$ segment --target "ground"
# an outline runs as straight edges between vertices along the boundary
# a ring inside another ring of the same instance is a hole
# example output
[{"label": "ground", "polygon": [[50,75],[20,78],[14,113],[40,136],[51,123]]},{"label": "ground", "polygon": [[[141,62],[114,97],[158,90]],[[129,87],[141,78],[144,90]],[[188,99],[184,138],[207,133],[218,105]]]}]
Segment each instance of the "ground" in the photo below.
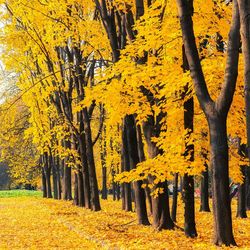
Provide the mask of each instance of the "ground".
[{"label": "ground", "polygon": [[[152,227],[141,226],[137,225],[135,213],[129,213],[121,211],[121,206],[120,202],[106,201],[102,201],[102,211],[95,213],[85,209],[73,206],[71,202],[59,201],[51,199],[44,199],[40,197],[40,193],[33,192],[31,196],[29,192],[19,194],[9,193],[4,194],[0,192],[0,204],[0,249],[89,249],[133,249],[137,250],[142,249],[186,249],[218,249],[212,245],[212,234],[213,230],[211,213],[202,213],[198,211],[198,203],[197,206],[197,229],[199,235],[197,239],[190,239],[186,238],[180,229],[169,231],[156,232]],[[233,204],[233,220],[235,237],[239,247],[236,249],[250,249],[250,218],[246,219],[241,219],[235,218],[236,201],[234,199]],[[178,207],[178,226],[183,227],[183,222],[182,218],[183,210],[181,202]]]}]

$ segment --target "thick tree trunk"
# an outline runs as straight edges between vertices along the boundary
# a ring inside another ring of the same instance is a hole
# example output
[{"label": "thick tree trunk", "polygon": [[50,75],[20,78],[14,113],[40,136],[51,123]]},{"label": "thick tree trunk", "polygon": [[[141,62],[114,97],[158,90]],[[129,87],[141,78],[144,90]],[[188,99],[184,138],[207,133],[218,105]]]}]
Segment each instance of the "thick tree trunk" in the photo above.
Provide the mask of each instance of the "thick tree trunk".
[{"label": "thick tree trunk", "polygon": [[171,217],[174,222],[176,222],[177,207],[178,199],[178,173],[175,173],[174,177],[173,188],[172,203]]},{"label": "thick tree trunk", "polygon": [[167,181],[164,182],[157,185],[157,188],[162,188],[163,192],[156,197],[153,197],[152,200],[153,220],[153,225],[157,230],[168,229],[172,229],[174,228],[174,224],[172,220],[170,215],[169,200],[168,189],[168,185]]},{"label": "thick tree trunk", "polygon": [[[125,171],[130,171],[130,166],[128,148],[128,144],[127,137],[126,133],[125,124],[123,125],[122,136],[122,172]],[[132,211],[132,205],[131,188],[131,184],[129,183],[123,183],[123,201],[124,203],[122,205],[125,211]]]},{"label": "thick tree trunk", "polygon": [[[125,117],[125,121],[124,128],[127,138],[127,145],[128,149],[129,161],[130,166],[132,169],[136,168],[136,167],[139,162],[138,145],[137,138],[136,123],[133,115],[130,115]],[[147,216],[146,199],[144,190],[142,187],[143,182],[141,181],[135,181],[134,184],[134,195],[136,207],[137,216],[138,222],[139,224],[148,225],[150,224]]]},{"label": "thick tree trunk", "polygon": [[[136,129],[137,141],[138,147],[138,151],[139,161],[141,162],[145,161],[144,144],[143,146],[142,135],[141,126],[139,125],[137,125]],[[152,201],[150,193],[150,190],[148,186],[147,188],[146,186],[145,191],[146,198],[148,202],[148,207],[151,215],[152,213]],[[148,185],[148,180],[144,180],[144,184]]]},{"label": "thick tree trunk", "polygon": [[[158,197],[152,197],[152,205],[153,223],[154,227],[158,230],[165,229],[172,229],[174,228],[174,224],[171,218],[170,213],[169,203],[168,184],[167,180],[164,181],[155,185],[156,186],[152,189],[158,188],[162,189],[162,193],[158,194]],[[148,154],[150,158],[153,158],[160,154],[161,152],[154,142],[152,142],[152,138],[154,137],[158,137],[160,132],[160,123],[161,117],[160,114],[158,118],[157,116],[157,122],[156,124],[153,117],[148,117],[148,121],[143,124],[143,130],[144,134],[147,144]],[[154,177],[150,176],[149,179],[149,183],[153,185],[154,179]]]},{"label": "thick tree trunk", "polygon": [[229,180],[228,165],[228,151],[227,136],[226,121],[226,117],[216,117],[209,120],[211,155],[212,181],[213,207],[214,219],[215,231],[214,240],[216,245],[223,245],[221,244],[231,245],[231,244],[235,245],[235,241],[233,236],[232,227],[231,209],[230,202]]},{"label": "thick tree trunk", "polygon": [[[244,62],[244,78],[245,86],[244,90],[245,98],[246,124],[247,136],[247,155],[250,161],[250,72],[250,18],[250,5],[249,1],[238,0],[239,8],[241,23],[241,33],[242,47]],[[246,177],[246,203],[247,209],[250,210],[250,174],[249,170],[247,170]]]},{"label": "thick tree trunk", "polygon": [[84,193],[83,177],[82,170],[80,166],[78,166],[77,180],[78,184],[78,206],[83,207],[85,206]]},{"label": "thick tree trunk", "polygon": [[186,55],[190,68],[190,72],[194,85],[195,91],[202,109],[205,114],[209,124],[211,153],[212,183],[213,200],[215,243],[217,245],[236,245],[233,235],[229,190],[228,163],[228,150],[226,124],[227,115],[232,102],[237,80],[239,52],[240,43],[239,36],[240,25],[237,1],[234,0],[234,5],[230,33],[228,37],[227,50],[227,58],[225,74],[225,80],[223,84],[219,95],[216,101],[213,101],[210,96],[202,69],[198,52],[195,39],[192,16],[194,11],[192,0],[177,0],[177,2],[184,46]]},{"label": "thick tree trunk", "polygon": [[79,152],[81,160],[82,168],[83,185],[84,195],[84,203],[86,208],[91,209],[90,196],[91,196],[90,189],[89,169],[88,164],[86,150],[85,136],[83,124],[81,117],[81,114],[79,114],[80,118],[80,133],[81,135],[79,139]]},{"label": "thick tree trunk", "polygon": [[97,211],[101,210],[100,202],[99,197],[99,193],[97,179],[95,166],[93,150],[92,134],[91,130],[90,121],[88,114],[88,112],[86,108],[84,108],[83,113],[84,129],[85,133],[86,145],[86,153],[88,162],[89,170],[89,177],[90,183],[91,197],[90,202],[91,200],[91,208],[93,211]]},{"label": "thick tree trunk", "polygon": [[[191,237],[196,237],[197,235],[196,227],[195,222],[195,206],[194,201],[195,203],[194,194],[194,177],[187,174],[185,174],[183,178],[183,189],[184,211],[184,217],[185,221],[184,225],[184,229],[186,236]],[[186,137],[190,137],[193,132],[194,112],[194,101],[193,96],[186,101],[184,103],[184,129],[188,130],[189,131]],[[189,144],[188,146],[185,142],[185,155],[186,157],[190,157],[190,161],[193,162],[194,160],[194,144]],[[183,68],[184,72],[188,70],[189,70],[189,65],[186,57],[184,45],[183,46]],[[187,83],[186,87],[187,89],[190,83]],[[186,93],[183,94],[186,95]]]},{"label": "thick tree trunk", "polygon": [[205,164],[206,170],[202,172],[202,177],[200,187],[200,211],[209,212],[210,212],[209,201],[209,179],[208,166],[209,165]]},{"label": "thick tree trunk", "polygon": [[184,210],[184,216],[185,220],[184,227],[184,231],[187,237],[192,237],[192,238],[197,236],[197,234],[195,222],[195,212],[194,193],[194,177],[187,174],[185,174],[183,178],[183,190]]},{"label": "thick tree trunk", "polygon": [[237,212],[236,217],[245,218],[247,218],[246,207],[246,181],[245,166],[241,166],[241,171],[244,179],[242,184],[239,186],[237,204]]}]

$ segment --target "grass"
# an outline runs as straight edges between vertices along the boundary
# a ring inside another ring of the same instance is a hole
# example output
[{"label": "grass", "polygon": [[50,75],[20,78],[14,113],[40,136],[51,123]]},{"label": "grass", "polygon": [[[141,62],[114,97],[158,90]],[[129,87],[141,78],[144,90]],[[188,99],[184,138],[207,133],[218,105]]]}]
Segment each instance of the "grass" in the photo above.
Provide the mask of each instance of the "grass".
[{"label": "grass", "polygon": [[21,197],[42,197],[42,193],[41,191],[27,190],[3,190],[1,191],[0,189],[0,198],[4,198]]}]

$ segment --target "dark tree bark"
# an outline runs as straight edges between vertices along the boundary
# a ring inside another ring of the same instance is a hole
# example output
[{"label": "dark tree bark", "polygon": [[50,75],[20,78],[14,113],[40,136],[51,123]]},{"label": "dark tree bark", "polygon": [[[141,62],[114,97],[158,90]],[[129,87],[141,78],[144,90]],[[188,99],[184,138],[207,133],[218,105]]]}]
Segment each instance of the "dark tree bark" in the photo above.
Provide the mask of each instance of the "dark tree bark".
[{"label": "dark tree bark", "polygon": [[[144,144],[143,146],[142,135],[141,126],[139,125],[137,125],[136,132],[137,137],[138,151],[139,161],[141,162],[145,161]],[[148,186],[146,186],[145,191],[146,199],[148,203],[148,206],[150,214],[152,214],[152,201],[150,193],[150,190]],[[147,179],[142,182],[145,182],[143,183],[147,185],[149,184]]]},{"label": "dark tree bark", "polygon": [[[125,117],[125,130],[127,138],[128,148],[129,162],[130,166],[132,169],[136,168],[136,167],[139,162],[138,146],[136,130],[136,123],[133,115],[130,115]],[[143,182],[140,180],[141,181],[136,181],[133,183],[136,208],[138,223],[144,225],[150,225],[147,215],[146,200],[144,189],[142,187]]]},{"label": "dark tree bark", "polygon": [[[128,148],[128,144],[126,132],[125,124],[123,124],[122,135],[122,172],[125,171],[130,171],[130,166]],[[123,186],[123,202],[122,207],[123,207],[125,211],[132,211],[132,205],[131,188],[131,184],[129,183],[123,183],[122,188]]]},{"label": "dark tree bark", "polygon": [[239,49],[240,45],[239,40],[239,27],[240,29],[239,15],[237,1],[234,1],[233,18],[228,41],[227,53],[228,55],[226,67],[225,80],[218,98],[215,102],[210,97],[202,69],[195,41],[192,18],[193,10],[193,3],[189,0],[177,0],[178,7],[184,45],[185,47],[185,52],[190,69],[191,76],[193,81],[196,94],[208,121],[210,135],[211,157],[212,179],[213,204],[214,218],[214,232],[215,234],[214,241],[216,245],[236,245],[233,235],[229,189],[228,164],[228,150],[226,125],[227,115],[232,102],[236,84],[238,71],[238,67]]},{"label": "dark tree bark", "polygon": [[85,206],[84,193],[83,177],[81,166],[78,166],[77,180],[78,184],[78,206],[83,207]]},{"label": "dark tree bark", "polygon": [[84,108],[83,111],[83,118],[85,135],[86,143],[86,152],[89,170],[89,175],[91,195],[91,200],[90,198],[91,204],[91,208],[93,211],[97,211],[101,210],[100,202],[99,197],[98,185],[97,181],[95,165],[94,159],[93,148],[92,134],[91,130],[90,121],[88,114],[88,112],[86,108]]},{"label": "dark tree bark", "polygon": [[183,190],[184,210],[184,220],[185,218],[184,229],[185,235],[192,238],[197,236],[196,226],[195,224],[195,220],[194,193],[194,177],[187,174],[185,174],[183,178]]},{"label": "dark tree bark", "polygon": [[[174,228],[174,224],[171,218],[170,213],[169,203],[168,184],[167,180],[164,181],[164,182],[156,184],[153,190],[153,192],[155,188],[161,188],[163,193],[159,193],[157,197],[152,197],[152,203],[153,221],[153,225],[157,230],[166,229],[172,229]],[[162,126],[160,125],[161,117],[159,116],[158,115],[156,123],[153,117],[148,117],[148,119],[143,125],[143,130],[144,134],[147,144],[148,154],[150,158],[153,158],[160,154],[161,152],[154,142],[152,142],[152,138],[154,137],[158,137],[161,130],[160,127]],[[149,179],[149,183],[153,184],[154,178],[155,177],[150,176]]]},{"label": "dark tree bark", "polygon": [[42,171],[42,180],[43,194],[43,198],[47,198],[47,192],[46,179],[45,170],[43,166]]},{"label": "dark tree bark", "polygon": [[[107,175],[106,158],[106,153],[107,155],[106,148],[106,129],[104,125],[103,132],[100,136],[100,146],[101,156],[102,174],[102,194],[101,198],[106,200],[108,195],[107,186]],[[101,110],[101,112],[105,112],[103,111]]]},{"label": "dark tree bark", "polygon": [[78,185],[78,178],[77,173],[74,173],[74,197],[73,201],[74,205],[78,206],[79,204],[79,200]]},{"label": "dark tree bark", "polygon": [[50,164],[52,167],[53,183],[53,189],[54,195],[54,199],[58,199],[59,196],[58,191],[58,175],[56,166],[55,162],[54,157],[52,157],[51,153],[49,157]]},{"label": "dark tree bark", "polygon": [[61,199],[62,197],[62,192],[61,177],[61,168],[59,156],[57,156],[56,159],[56,166],[57,170],[58,182],[57,181],[58,187],[58,199]]},{"label": "dark tree bark", "polygon": [[[250,161],[250,73],[249,75],[250,69],[250,5],[249,1],[238,0],[240,16],[241,30],[241,35],[242,47],[244,62],[244,79],[245,85],[244,89],[245,99],[246,123],[247,137],[247,156]],[[247,209],[250,210],[250,174],[249,170],[247,170],[246,175],[246,201]]]},{"label": "dark tree bark", "polygon": [[250,210],[250,167],[248,167],[250,166],[246,167],[246,209],[249,210]]},{"label": "dark tree bark", "polygon": [[167,229],[172,229],[174,228],[174,224],[171,218],[170,213],[169,202],[168,187],[168,183],[166,180],[165,182],[158,184],[157,187],[163,189],[163,193],[159,194],[158,195],[157,197],[153,198],[152,199],[153,219],[153,223],[154,227],[158,230]]},{"label": "dark tree bark", "polygon": [[205,165],[206,170],[202,172],[202,176],[200,188],[201,192],[200,193],[200,211],[206,212],[210,212],[209,201],[209,179],[208,166],[206,163]]},{"label": "dark tree bark", "polygon": [[46,185],[47,191],[46,189],[47,197],[48,198],[52,198],[51,180],[51,166],[49,164],[48,153],[45,153],[44,156],[44,167],[46,179]]},{"label": "dark tree bark", "polygon": [[178,201],[178,173],[175,173],[174,178],[173,187],[173,191],[172,204],[171,217],[174,222],[176,222],[177,205]]},{"label": "dark tree bark", "polygon": [[[63,199],[66,200],[72,200],[72,191],[71,174],[71,167],[68,166],[66,162],[64,162],[64,167],[63,184]],[[70,141],[66,140],[64,141],[65,147],[66,148],[71,148],[71,144]]]},{"label": "dark tree bark", "polygon": [[[195,203],[194,194],[194,177],[187,174],[186,173],[183,177],[183,189],[184,213],[184,231],[186,236],[191,237],[193,238],[197,236],[196,226],[195,221],[195,206],[194,201]],[[184,103],[184,129],[187,129],[189,131],[187,135],[189,138],[193,132],[194,110],[194,101],[193,96],[186,101]],[[190,161],[193,162],[194,160],[194,144],[187,145],[185,142],[185,157],[190,157]],[[185,53],[185,49],[183,45],[183,68],[184,72],[188,70],[189,70],[189,66]],[[188,90],[189,83],[187,83],[186,87]],[[186,89],[184,95],[186,95],[187,90]]]},{"label": "dark tree bark", "polygon": [[241,171],[244,179],[242,184],[239,187],[237,201],[237,212],[236,217],[245,218],[247,218],[246,207],[246,181],[245,176],[246,178],[245,169],[246,168],[245,166],[241,166]]},{"label": "dark tree bark", "polygon": [[82,173],[83,181],[84,199],[84,204],[86,208],[91,209],[90,196],[91,196],[90,189],[89,169],[88,165],[86,149],[86,143],[84,130],[84,126],[82,116],[82,112],[79,112],[78,117],[79,115],[80,129],[80,137],[78,141],[79,143],[79,154],[81,159],[82,167],[81,171]]}]

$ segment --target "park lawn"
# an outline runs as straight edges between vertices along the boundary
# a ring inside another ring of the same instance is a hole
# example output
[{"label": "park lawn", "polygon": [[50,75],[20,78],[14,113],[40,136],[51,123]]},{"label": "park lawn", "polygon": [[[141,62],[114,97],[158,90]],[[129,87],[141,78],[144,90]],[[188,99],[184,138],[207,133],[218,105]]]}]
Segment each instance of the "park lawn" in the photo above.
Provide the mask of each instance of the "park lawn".
[{"label": "park lawn", "polygon": [[42,193],[41,191],[31,190],[25,190],[17,189],[15,190],[0,190],[0,198],[4,198],[21,197],[27,197],[25,196],[32,197],[42,197]]},{"label": "park lawn", "polygon": [[[212,245],[212,235],[213,229],[211,213],[202,213],[198,211],[198,203],[196,216],[197,228],[199,236],[195,239],[188,239],[180,229],[169,231],[164,230],[160,232],[156,232],[152,227],[139,226],[136,222],[136,217],[135,213],[121,211],[121,202],[102,201],[102,211],[95,213],[85,209],[74,206],[70,202],[23,196],[24,197],[4,198],[0,198],[0,226],[2,230],[0,232],[0,249],[136,249],[184,249],[218,249]],[[235,237],[239,247],[236,249],[250,249],[250,218],[246,219],[241,219],[235,218],[236,202],[234,199],[233,204],[233,220]],[[183,207],[180,201],[178,208],[178,226],[183,227]],[[230,249],[223,246],[221,249]]]}]

